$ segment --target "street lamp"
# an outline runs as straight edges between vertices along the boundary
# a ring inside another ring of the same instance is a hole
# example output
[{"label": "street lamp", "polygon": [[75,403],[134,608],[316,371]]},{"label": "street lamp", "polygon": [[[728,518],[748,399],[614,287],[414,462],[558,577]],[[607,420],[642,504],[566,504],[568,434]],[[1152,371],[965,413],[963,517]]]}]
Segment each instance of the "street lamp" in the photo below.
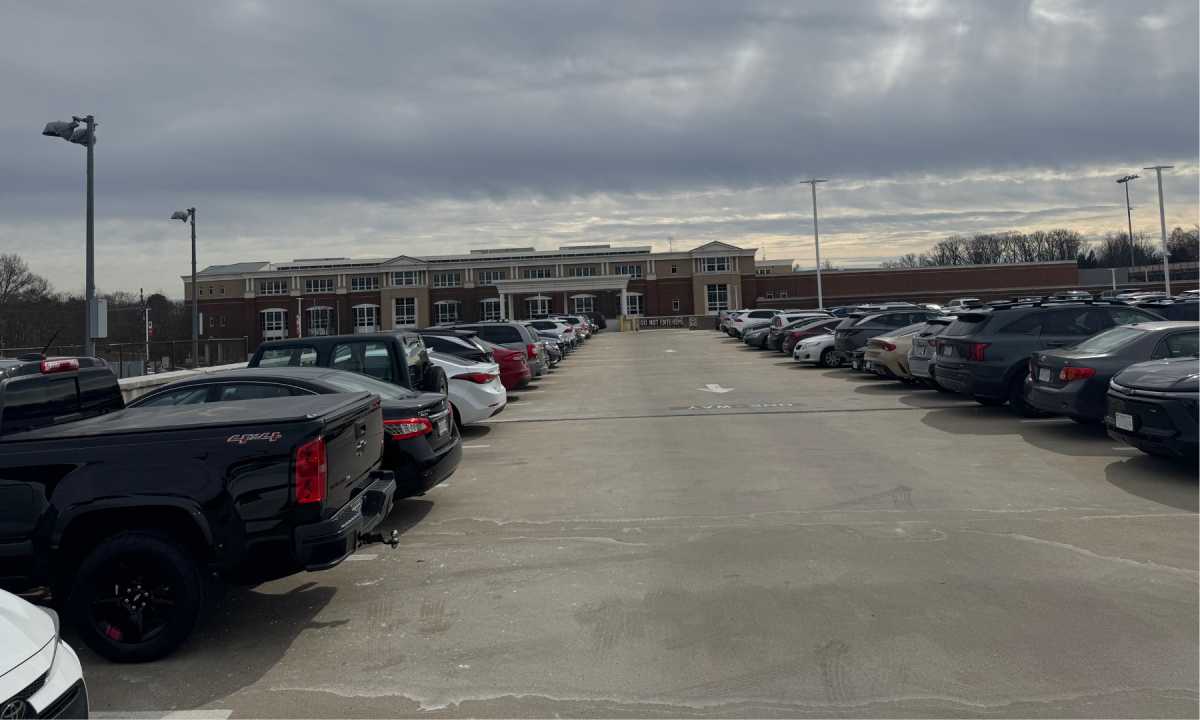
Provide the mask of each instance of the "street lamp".
[{"label": "street lamp", "polygon": [[1134,260],[1134,251],[1131,218],[1131,208],[1129,200],[1129,187],[1128,183],[1134,179],[1138,179],[1139,175],[1128,175],[1116,181],[1119,184],[1124,185],[1126,193],[1127,219],[1129,230],[1130,256],[1130,269],[1136,264]]},{"label": "street lamp", "polygon": [[[46,136],[56,136],[73,143],[87,146],[86,255],[85,298],[85,356],[95,356],[95,340],[94,335],[98,327],[98,315],[95,299],[94,268],[94,168],[93,149],[96,141],[94,129],[97,124],[92,114],[82,118],[74,115],[70,123],[58,121],[47,123],[42,134]],[[80,128],[80,122],[86,123]]]},{"label": "street lamp", "polygon": [[818,300],[818,309],[823,309],[823,298],[821,276],[821,263],[819,253],[819,240],[816,195],[816,189],[817,183],[827,182],[825,180],[815,179],[804,181],[800,181],[800,184],[810,184],[812,191],[812,195],[814,223],[814,239],[816,263],[816,273]]},{"label": "street lamp", "polygon": [[183,211],[176,211],[170,218],[191,223],[191,230],[192,279],[191,283],[192,293],[192,349],[193,367],[197,369],[199,365],[198,352],[198,336],[199,326],[198,299],[199,289],[197,285],[195,214],[197,210],[193,207]]},{"label": "street lamp", "polygon": [[1158,191],[1160,203],[1161,238],[1162,242],[1165,289],[1168,296],[1170,296],[1169,261],[1167,246],[1167,237],[1165,221],[1165,210],[1163,194],[1161,171],[1164,169],[1172,169],[1174,166],[1154,166],[1143,169],[1152,169],[1156,170],[1158,183]]}]

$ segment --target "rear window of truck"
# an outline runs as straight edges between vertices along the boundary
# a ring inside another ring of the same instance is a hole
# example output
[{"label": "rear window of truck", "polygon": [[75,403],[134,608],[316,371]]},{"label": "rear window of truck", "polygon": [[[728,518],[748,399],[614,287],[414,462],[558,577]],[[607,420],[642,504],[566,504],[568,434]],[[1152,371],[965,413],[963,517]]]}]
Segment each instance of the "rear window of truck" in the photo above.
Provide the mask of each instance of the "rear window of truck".
[{"label": "rear window of truck", "polygon": [[317,350],[311,346],[295,346],[297,347],[275,348],[264,349],[257,366],[262,368],[292,366],[317,366]]}]

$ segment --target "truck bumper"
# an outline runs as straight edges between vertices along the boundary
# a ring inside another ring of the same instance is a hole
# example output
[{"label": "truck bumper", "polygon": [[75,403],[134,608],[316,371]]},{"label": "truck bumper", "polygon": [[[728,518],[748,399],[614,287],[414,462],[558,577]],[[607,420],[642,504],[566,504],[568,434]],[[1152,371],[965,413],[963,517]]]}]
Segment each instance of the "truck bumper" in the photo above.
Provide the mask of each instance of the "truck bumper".
[{"label": "truck bumper", "polygon": [[294,541],[296,557],[308,572],[333,568],[354,552],[358,546],[360,535],[367,533],[382,521],[391,511],[396,490],[396,483],[392,472],[382,472],[379,478],[327,520],[299,527],[295,530]]}]

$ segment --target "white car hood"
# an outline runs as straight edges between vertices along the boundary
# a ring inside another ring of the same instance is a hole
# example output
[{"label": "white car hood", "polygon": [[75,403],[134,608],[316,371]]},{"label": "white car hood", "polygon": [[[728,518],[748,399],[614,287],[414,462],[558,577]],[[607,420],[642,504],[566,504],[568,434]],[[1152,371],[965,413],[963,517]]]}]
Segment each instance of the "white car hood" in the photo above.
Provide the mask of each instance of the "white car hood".
[{"label": "white car hood", "polygon": [[50,616],[35,606],[5,591],[0,590],[0,676],[5,675],[34,655],[54,638],[54,623]]},{"label": "white car hood", "polygon": [[451,378],[454,374],[473,373],[499,374],[499,365],[496,363],[480,362],[458,356],[451,355],[429,350],[428,355],[432,363],[446,372],[447,376]]}]

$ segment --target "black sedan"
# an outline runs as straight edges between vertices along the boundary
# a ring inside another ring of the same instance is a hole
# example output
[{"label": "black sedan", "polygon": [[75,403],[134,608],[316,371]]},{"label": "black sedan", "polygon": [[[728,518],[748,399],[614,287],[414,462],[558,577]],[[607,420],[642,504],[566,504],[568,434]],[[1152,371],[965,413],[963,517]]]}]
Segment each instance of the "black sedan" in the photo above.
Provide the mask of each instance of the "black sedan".
[{"label": "black sedan", "polygon": [[364,391],[378,394],[381,398],[385,436],[382,469],[393,471],[397,483],[396,498],[409,497],[423,493],[451,476],[457,468],[462,456],[461,439],[452,417],[452,410],[443,393],[417,392],[361,374],[319,367],[278,367],[249,369],[215,373],[172,383],[129,403],[128,407],[150,407],[261,399],[313,394],[329,394]]},{"label": "black sedan", "polygon": [[1032,353],[1023,394],[1027,403],[1038,409],[1055,414],[1066,415],[1080,423],[1100,423],[1105,417],[1106,392],[1113,376],[1133,364],[1155,359],[1189,357],[1197,353],[1200,334],[1196,323],[1182,322],[1144,322],[1109,328],[1066,348]]},{"label": "black sedan", "polygon": [[1109,436],[1150,454],[1194,460],[1198,456],[1200,428],[1197,409],[1200,404],[1200,359],[1194,356],[1139,363],[1126,368],[1114,377],[1108,390],[1105,423]]}]

